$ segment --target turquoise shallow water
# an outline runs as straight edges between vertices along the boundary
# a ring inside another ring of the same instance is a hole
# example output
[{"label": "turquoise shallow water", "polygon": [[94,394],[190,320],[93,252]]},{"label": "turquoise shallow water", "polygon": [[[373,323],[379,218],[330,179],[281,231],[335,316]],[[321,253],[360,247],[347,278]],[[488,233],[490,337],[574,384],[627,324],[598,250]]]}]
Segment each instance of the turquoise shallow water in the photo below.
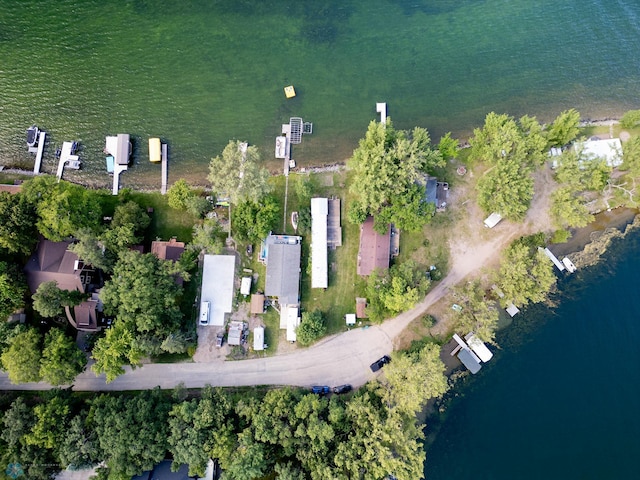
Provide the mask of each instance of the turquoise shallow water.
[{"label": "turquoise shallow water", "polygon": [[[529,113],[549,121],[563,109],[576,106],[586,118],[615,117],[630,108],[637,108],[640,89],[637,74],[640,65],[639,4],[636,0],[340,0],[285,2],[274,0],[220,0],[212,3],[181,0],[2,0],[0,8],[0,164],[31,166],[34,159],[25,152],[24,131],[34,122],[49,132],[51,145],[45,152],[44,170],[55,171],[54,147],[65,140],[81,140],[86,169],[68,178],[108,185],[102,151],[105,135],[128,131],[134,138],[134,167],[122,177],[125,185],[159,186],[159,167],[147,164],[147,137],[160,136],[170,144],[170,183],[182,175],[203,185],[207,162],[232,138],[245,139],[261,148],[265,159],[272,159],[274,137],[292,114],[314,122],[314,133],[293,151],[299,162],[334,163],[347,158],[375,114],[375,101],[388,101],[390,114],[399,127],[425,126],[437,137],[449,130],[464,137],[491,110],[519,115]],[[294,83],[299,96],[287,102],[281,88]]]},{"label": "turquoise shallow water", "polygon": [[640,233],[636,232],[625,240],[616,242],[601,265],[579,272],[561,282],[561,292],[557,295],[558,307],[551,309],[537,305],[517,317],[513,325],[497,338],[502,348],[491,363],[459,390],[462,395],[451,404],[437,436],[427,453],[426,478],[430,480],[472,478],[481,480],[520,479],[610,479],[637,478],[637,456],[640,451],[640,320],[640,306],[637,287],[640,280]]}]

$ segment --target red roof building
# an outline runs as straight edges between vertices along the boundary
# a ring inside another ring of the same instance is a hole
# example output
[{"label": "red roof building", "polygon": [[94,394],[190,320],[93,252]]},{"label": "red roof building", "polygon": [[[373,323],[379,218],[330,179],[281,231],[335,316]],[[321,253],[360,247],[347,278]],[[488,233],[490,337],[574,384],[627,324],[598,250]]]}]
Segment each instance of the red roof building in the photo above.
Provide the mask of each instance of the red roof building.
[{"label": "red roof building", "polygon": [[361,276],[367,276],[371,274],[374,269],[385,270],[389,269],[390,257],[391,231],[391,226],[389,225],[384,235],[377,233],[374,229],[374,218],[369,216],[361,226],[359,251],[357,262],[357,274]]}]

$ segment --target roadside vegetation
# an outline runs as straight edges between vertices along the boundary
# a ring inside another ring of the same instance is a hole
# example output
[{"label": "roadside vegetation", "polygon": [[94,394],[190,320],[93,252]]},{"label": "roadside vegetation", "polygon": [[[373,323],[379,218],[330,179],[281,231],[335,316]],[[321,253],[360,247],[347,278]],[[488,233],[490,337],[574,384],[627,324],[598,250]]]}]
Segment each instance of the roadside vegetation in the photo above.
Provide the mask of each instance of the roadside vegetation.
[{"label": "roadside vegetation", "polygon": [[150,468],[171,455],[176,468],[183,463],[189,465],[189,475],[203,476],[208,459],[216,458],[224,472],[223,478],[246,480],[266,477],[275,471],[279,478],[319,479],[382,478],[392,472],[398,480],[413,480],[421,477],[424,459],[422,426],[417,422],[415,415],[429,399],[439,396],[447,390],[447,383],[437,345],[429,344],[416,352],[395,352],[384,381],[371,383],[352,394],[321,396],[292,388],[280,388],[266,391],[244,390],[234,393],[208,387],[195,396],[179,388],[171,392],[155,390],[134,394],[105,394],[84,398],[67,390],[53,390],[40,397],[5,395],[3,401],[2,432],[0,436],[0,455],[5,465],[20,463],[27,478],[35,480],[48,479],[53,472],[65,468],[76,469],[106,463],[98,469],[97,479],[125,480]]}]

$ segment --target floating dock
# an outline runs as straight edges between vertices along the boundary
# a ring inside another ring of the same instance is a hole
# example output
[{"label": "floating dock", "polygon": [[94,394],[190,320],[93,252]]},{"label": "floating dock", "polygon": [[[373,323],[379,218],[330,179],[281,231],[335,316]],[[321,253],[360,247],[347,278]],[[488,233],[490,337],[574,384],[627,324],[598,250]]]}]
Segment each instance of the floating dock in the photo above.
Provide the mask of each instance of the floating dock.
[{"label": "floating dock", "polygon": [[[46,135],[47,132],[41,131],[39,135],[38,145],[36,153],[36,157],[34,167],[34,173],[39,175],[40,171],[41,165]],[[32,147],[30,147],[30,153]]]},{"label": "floating dock", "polygon": [[387,104],[383,102],[379,102],[381,103],[376,103],[376,112],[380,114],[380,121],[382,125],[386,125],[387,113]]}]

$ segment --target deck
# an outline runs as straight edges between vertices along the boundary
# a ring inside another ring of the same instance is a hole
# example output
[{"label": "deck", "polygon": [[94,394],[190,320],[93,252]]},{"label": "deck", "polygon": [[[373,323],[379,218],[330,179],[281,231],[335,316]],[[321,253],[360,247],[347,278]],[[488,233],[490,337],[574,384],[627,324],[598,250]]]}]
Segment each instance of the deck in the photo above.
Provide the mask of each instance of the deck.
[{"label": "deck", "polygon": [[342,245],[341,211],[341,198],[331,198],[328,202],[328,213],[327,222],[328,226],[327,233],[327,243],[330,249],[334,249],[337,247]]}]

